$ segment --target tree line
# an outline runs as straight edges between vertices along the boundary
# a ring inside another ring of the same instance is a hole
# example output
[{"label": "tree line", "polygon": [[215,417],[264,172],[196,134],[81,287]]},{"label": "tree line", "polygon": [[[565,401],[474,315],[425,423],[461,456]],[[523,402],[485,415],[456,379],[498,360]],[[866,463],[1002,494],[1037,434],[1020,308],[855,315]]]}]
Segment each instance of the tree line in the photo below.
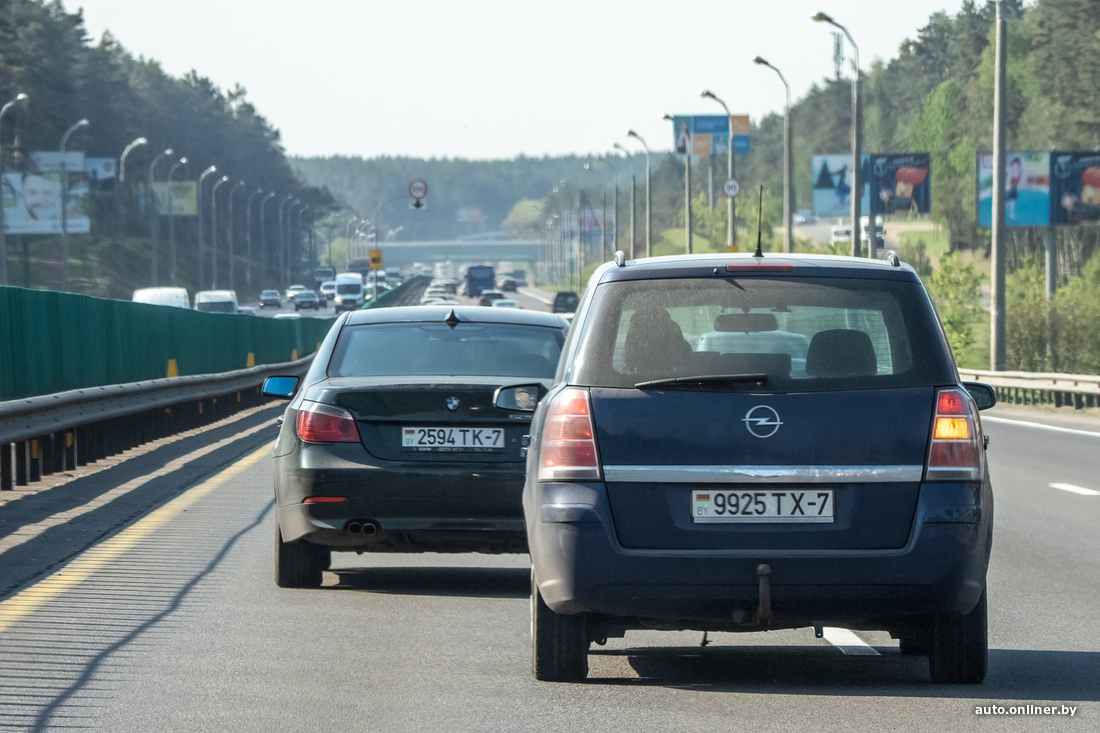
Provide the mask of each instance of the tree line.
[{"label": "tree line", "polygon": [[[106,260],[84,250],[89,241],[135,261],[147,258],[151,232],[143,189],[131,185],[145,180],[152,157],[172,148],[170,164],[185,156],[187,161],[174,180],[194,180],[211,165],[234,181],[244,180],[249,190],[261,189],[295,197],[321,215],[332,208],[332,198],[324,189],[306,184],[289,164],[277,129],[256,110],[242,86],[224,91],[194,70],[178,78],[166,73],[155,60],[134,56],[108,33],[96,40],[88,38],[81,12],[68,13],[57,0],[0,0],[0,99],[6,102],[22,92],[29,98],[8,113],[0,133],[6,171],[17,171],[28,166],[30,152],[58,150],[60,138],[73,123],[86,118],[91,122],[72,136],[67,148],[84,152],[89,157],[118,158],[126,146],[141,136],[149,143],[134,150],[127,160],[127,186],[108,180],[93,191],[93,235],[78,243],[73,257],[103,261],[99,267],[77,267],[72,289],[99,294],[118,294],[99,281],[112,277]],[[20,254],[9,241],[10,282],[20,284],[19,258],[35,253],[34,267],[49,271],[29,273],[34,284],[56,284],[57,255],[53,236],[28,236]],[[197,282],[197,223],[194,217],[177,217],[175,235],[188,270],[181,273],[182,283],[198,289],[210,284]],[[278,269],[277,208],[269,205],[264,212],[269,272]],[[233,222],[219,214],[219,242],[227,242],[232,226],[235,242],[244,242],[244,196],[240,196]],[[166,217],[159,217],[157,234],[162,243],[167,236]],[[162,160],[155,177],[163,182],[168,166]],[[162,268],[159,284],[167,284],[168,272]],[[206,239],[209,245],[212,224],[208,215]],[[258,227],[259,206],[253,213],[253,225]],[[205,186],[208,208],[211,179]],[[207,254],[207,280],[212,266]],[[223,213],[227,210],[224,200],[218,202]],[[167,268],[167,255],[158,258]],[[235,271],[246,272],[242,261]],[[222,259],[222,273],[229,269]]]}]

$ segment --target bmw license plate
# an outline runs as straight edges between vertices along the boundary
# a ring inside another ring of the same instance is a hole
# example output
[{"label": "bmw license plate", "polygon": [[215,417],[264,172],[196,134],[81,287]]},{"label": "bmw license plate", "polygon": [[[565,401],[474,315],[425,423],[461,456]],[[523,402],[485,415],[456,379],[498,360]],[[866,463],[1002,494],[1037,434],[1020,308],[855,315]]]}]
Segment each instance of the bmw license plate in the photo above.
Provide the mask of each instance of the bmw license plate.
[{"label": "bmw license plate", "polygon": [[504,450],[504,429],[498,428],[431,427],[402,427],[402,449],[429,452],[481,452]]},{"label": "bmw license plate", "polygon": [[811,523],[830,523],[834,521],[834,491],[830,489],[815,489],[811,490],[774,490],[760,491],[730,490],[693,490],[691,498],[691,512],[694,523],[806,522]]}]

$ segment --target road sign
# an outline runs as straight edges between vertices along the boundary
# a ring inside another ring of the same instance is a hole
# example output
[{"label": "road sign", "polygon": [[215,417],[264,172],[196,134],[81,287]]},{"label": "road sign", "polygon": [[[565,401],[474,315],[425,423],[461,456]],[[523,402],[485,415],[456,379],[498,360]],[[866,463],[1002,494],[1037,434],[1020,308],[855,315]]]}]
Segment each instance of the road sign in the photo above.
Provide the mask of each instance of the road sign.
[{"label": "road sign", "polygon": [[733,198],[739,194],[740,188],[739,182],[735,179],[732,178],[725,181],[723,185],[723,192],[726,197]]},{"label": "road sign", "polygon": [[369,257],[370,270],[382,270],[383,266],[382,249],[373,249],[368,251]]},{"label": "road sign", "polygon": [[409,203],[408,208],[411,210],[421,210],[427,208],[427,204],[423,200],[419,199],[415,199]]},{"label": "road sign", "polygon": [[408,190],[410,197],[417,200],[422,199],[428,194],[428,184],[422,179],[417,178],[413,180],[409,185]]}]

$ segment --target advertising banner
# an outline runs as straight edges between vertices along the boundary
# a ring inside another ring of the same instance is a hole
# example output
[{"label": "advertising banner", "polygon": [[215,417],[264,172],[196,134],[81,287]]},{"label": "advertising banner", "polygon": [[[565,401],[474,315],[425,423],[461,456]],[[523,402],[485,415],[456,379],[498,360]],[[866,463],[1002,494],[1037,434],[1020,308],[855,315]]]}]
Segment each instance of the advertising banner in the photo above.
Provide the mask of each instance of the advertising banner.
[{"label": "advertising banner", "polygon": [[751,124],[748,115],[730,115],[730,123],[733,135],[734,152],[737,154],[748,154],[750,151],[750,142]]},{"label": "advertising banner", "polygon": [[874,214],[890,214],[902,212],[921,213],[929,213],[931,201],[930,192],[930,153],[909,153],[907,154],[875,154],[870,156],[870,190],[875,192],[871,202]]},{"label": "advertising banner", "polygon": [[1096,224],[1100,220],[1100,152],[1067,152],[1057,151],[1050,154],[1050,191],[1052,224],[1060,225]]},{"label": "advertising banner", "polygon": [[116,175],[116,161],[112,158],[85,158],[85,169],[88,175],[89,181],[100,181],[114,179]]},{"label": "advertising banner", "polygon": [[[813,176],[813,210],[815,215],[821,217],[844,217],[850,215],[852,178],[850,170],[851,154],[837,154],[833,155],[813,155],[811,169]],[[869,184],[865,183],[862,194],[861,211],[868,212],[868,196]],[[869,156],[862,156],[861,163],[865,170],[869,167]]]},{"label": "advertising banner", "polygon": [[695,155],[728,155],[729,127],[729,119],[722,115],[713,116],[703,115],[697,115],[692,118],[692,126],[693,148]]},{"label": "advertising banner", "polygon": [[680,154],[687,154],[692,148],[692,135],[691,131],[692,123],[692,116],[674,116],[672,125],[674,135],[673,148],[675,153]]},{"label": "advertising banner", "polygon": [[[6,172],[1,183],[5,233],[12,234],[59,234],[62,230],[61,224],[62,162],[60,153],[31,153],[29,169],[21,173]],[[67,230],[70,234],[90,233],[90,221],[86,209],[88,186],[83,152],[65,154],[65,174],[68,178]]]},{"label": "advertising banner", "polygon": [[190,216],[197,216],[197,202],[196,183],[192,181],[174,181],[170,184],[163,182],[153,182],[152,191],[157,213],[161,215]]},{"label": "advertising banner", "polygon": [[[1051,153],[1043,151],[1011,151],[1006,153],[1005,221],[1008,226],[1048,226],[1050,222],[1051,202],[1051,186],[1050,173]],[[979,153],[976,167],[978,226],[983,227],[992,227],[993,159],[992,152]]]}]

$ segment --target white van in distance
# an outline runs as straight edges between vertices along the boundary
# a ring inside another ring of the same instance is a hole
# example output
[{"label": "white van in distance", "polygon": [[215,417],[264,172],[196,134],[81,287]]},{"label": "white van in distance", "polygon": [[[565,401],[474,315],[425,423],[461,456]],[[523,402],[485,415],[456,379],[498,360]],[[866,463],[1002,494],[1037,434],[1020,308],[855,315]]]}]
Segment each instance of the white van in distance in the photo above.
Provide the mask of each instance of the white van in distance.
[{"label": "white van in distance", "polygon": [[349,272],[336,275],[335,282],[335,291],[334,306],[336,313],[359,309],[365,302],[365,291],[363,285],[363,278],[359,273]]},{"label": "white van in distance", "polygon": [[234,290],[209,290],[196,293],[194,309],[201,312],[235,313],[239,312],[237,296]]},{"label": "white van in distance", "polygon": [[133,292],[132,301],[142,303],[160,305],[190,309],[190,301],[186,289],[181,287],[151,287],[138,289]]}]

